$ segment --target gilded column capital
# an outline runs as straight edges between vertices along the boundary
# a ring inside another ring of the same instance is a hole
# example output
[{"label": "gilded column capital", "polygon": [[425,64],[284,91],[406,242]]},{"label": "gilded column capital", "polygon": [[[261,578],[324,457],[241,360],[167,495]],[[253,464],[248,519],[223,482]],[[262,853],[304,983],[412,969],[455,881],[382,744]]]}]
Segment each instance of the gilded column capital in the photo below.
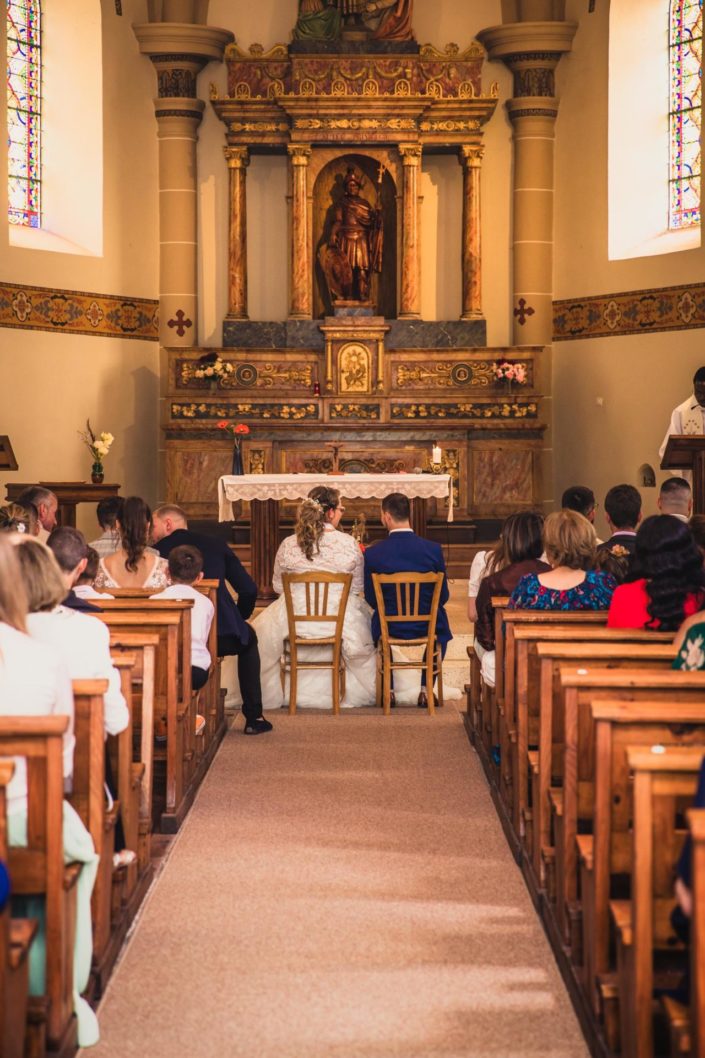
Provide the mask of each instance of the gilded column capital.
[{"label": "gilded column capital", "polygon": [[463,145],[459,148],[458,155],[459,163],[465,168],[480,168],[484,155],[484,147],[479,145]]},{"label": "gilded column capital", "polygon": [[312,148],[305,144],[287,144],[287,151],[293,166],[308,166],[310,158],[312,154]]},{"label": "gilded column capital", "polygon": [[411,166],[418,167],[421,162],[423,149],[421,144],[415,143],[411,144],[398,144],[398,151],[402,159],[404,166]]},{"label": "gilded column capital", "polygon": [[229,169],[245,169],[250,163],[250,158],[249,149],[245,146],[226,146],[224,149],[224,155]]}]

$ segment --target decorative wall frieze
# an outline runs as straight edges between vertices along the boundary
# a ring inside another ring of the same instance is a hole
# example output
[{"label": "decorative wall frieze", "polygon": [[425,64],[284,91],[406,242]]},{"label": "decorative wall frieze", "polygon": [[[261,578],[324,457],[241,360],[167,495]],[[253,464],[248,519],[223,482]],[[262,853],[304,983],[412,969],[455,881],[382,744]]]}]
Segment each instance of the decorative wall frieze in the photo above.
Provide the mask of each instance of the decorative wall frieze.
[{"label": "decorative wall frieze", "polygon": [[381,409],[379,404],[335,403],[330,403],[329,416],[330,420],[349,420],[368,421],[373,420],[378,421],[381,417]]},{"label": "decorative wall frieze", "polygon": [[[498,360],[458,361],[450,360],[428,361],[421,363],[395,363],[393,367],[393,386],[399,389],[426,389],[433,388],[454,389],[500,387],[495,374]],[[532,388],[534,380],[534,367],[533,360],[528,360],[525,364],[527,375],[527,387]]]},{"label": "decorative wall frieze", "polygon": [[247,403],[241,402],[195,403],[172,402],[170,406],[171,418],[176,420],[217,422],[222,419],[235,419],[255,421],[286,421],[315,420],[319,419],[319,403]]},{"label": "decorative wall frieze", "polygon": [[135,298],[0,282],[0,326],[20,329],[49,331],[55,333],[155,341],[159,339],[158,300]]},{"label": "decorative wall frieze", "polygon": [[[264,389],[302,390],[311,391],[314,379],[314,368],[311,363],[284,361],[277,363],[273,361],[264,363],[244,362],[226,358],[227,362],[232,363],[234,368],[233,372],[217,384],[221,390]],[[196,378],[193,373],[200,367],[197,360],[185,360],[178,359],[176,371],[176,385],[178,389],[209,389],[212,383],[207,379]]]},{"label": "decorative wall frieze", "polygon": [[392,422],[429,419],[438,420],[472,420],[537,418],[538,406],[535,401],[507,400],[494,403],[435,403],[431,402],[415,403],[391,404],[390,413]]},{"label": "decorative wall frieze", "polygon": [[663,331],[674,331],[705,327],[705,283],[659,288],[553,301],[553,341],[565,341],[590,338],[632,335]]}]

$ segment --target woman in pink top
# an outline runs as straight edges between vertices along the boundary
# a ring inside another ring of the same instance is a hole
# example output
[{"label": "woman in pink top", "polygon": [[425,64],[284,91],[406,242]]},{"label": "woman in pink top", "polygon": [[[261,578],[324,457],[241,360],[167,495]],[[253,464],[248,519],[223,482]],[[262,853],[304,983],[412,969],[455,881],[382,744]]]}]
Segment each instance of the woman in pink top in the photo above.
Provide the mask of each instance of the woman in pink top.
[{"label": "woman in pink top", "polygon": [[705,575],[700,554],[687,524],[672,515],[655,515],[644,520],[637,533],[632,579],[615,590],[608,614],[608,627],[676,631],[687,617],[703,608],[705,604]]}]

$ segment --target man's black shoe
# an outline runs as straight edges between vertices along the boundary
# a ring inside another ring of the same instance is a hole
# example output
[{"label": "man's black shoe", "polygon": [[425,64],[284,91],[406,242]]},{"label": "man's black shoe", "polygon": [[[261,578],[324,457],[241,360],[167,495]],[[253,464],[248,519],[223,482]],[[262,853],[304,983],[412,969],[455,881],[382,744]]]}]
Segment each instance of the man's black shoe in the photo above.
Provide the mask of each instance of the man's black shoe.
[{"label": "man's black shoe", "polygon": [[419,708],[428,709],[428,702],[427,695],[426,691],[422,690],[419,694],[417,703],[417,707]]},{"label": "man's black shoe", "polygon": [[256,735],[268,732],[273,729],[273,725],[263,717],[260,717],[251,721],[247,721],[244,730],[244,735]]}]

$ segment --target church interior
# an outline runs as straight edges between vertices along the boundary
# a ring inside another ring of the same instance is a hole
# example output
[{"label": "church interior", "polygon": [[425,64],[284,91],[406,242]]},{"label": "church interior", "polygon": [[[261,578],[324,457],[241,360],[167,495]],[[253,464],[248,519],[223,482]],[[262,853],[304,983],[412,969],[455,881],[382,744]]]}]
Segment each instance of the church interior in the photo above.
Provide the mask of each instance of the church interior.
[{"label": "church interior", "polygon": [[[0,1058],[256,1055],[260,1058],[600,1058],[705,1055],[705,936],[697,901],[705,898],[705,823],[691,807],[705,750],[705,673],[671,671],[678,627],[617,632],[600,606],[592,613],[511,613],[510,590],[493,592],[496,671],[488,680],[467,600],[470,569],[517,512],[556,516],[576,483],[592,490],[593,537],[608,539],[617,526],[603,500],[621,482],[638,492],[644,520],[660,511],[659,489],[683,464],[661,465],[664,433],[705,434],[705,428],[665,428],[704,362],[705,270],[700,214],[701,0],[147,0],[8,0],[5,32],[8,55],[6,221],[0,247],[0,485],[12,502],[32,483],[57,495],[61,523],[97,537],[96,502],[121,494],[220,541],[259,589],[252,605],[264,671],[263,617],[275,596],[278,548],[299,526],[302,479],[340,491],[338,522],[368,556],[402,523],[443,555],[451,643],[427,647],[418,705],[394,701],[393,650],[378,671],[374,702],[348,710],[344,683],[320,704],[265,713],[274,731],[242,739],[237,663],[212,625],[207,684],[191,691],[188,661],[193,614],[184,602],[161,606],[121,583],[103,615],[131,719],[126,733],[103,739],[101,688],[76,690],[76,810],[101,852],[91,904],[92,954],[88,984],[77,990],[71,956],[81,905],[61,863],[61,795],[29,798],[30,839],[43,847],[33,875],[4,818],[8,759],[40,754],[44,795],[60,776],[57,736],[18,735],[4,691],[0,634],[0,851],[16,895],[43,893],[45,910],[0,910]],[[676,864],[687,833],[695,908],[686,941],[670,927]],[[117,816],[103,797],[104,759],[112,763],[131,864],[112,867]],[[692,445],[693,513],[705,516],[705,456]],[[412,498],[408,520],[384,522],[379,500],[391,491]],[[44,932],[45,984],[36,995],[29,960]],[[74,1001],[82,990],[100,1025],[84,1034]],[[203,590],[221,617],[220,582],[204,568]],[[687,969],[690,997],[677,991]]]}]

